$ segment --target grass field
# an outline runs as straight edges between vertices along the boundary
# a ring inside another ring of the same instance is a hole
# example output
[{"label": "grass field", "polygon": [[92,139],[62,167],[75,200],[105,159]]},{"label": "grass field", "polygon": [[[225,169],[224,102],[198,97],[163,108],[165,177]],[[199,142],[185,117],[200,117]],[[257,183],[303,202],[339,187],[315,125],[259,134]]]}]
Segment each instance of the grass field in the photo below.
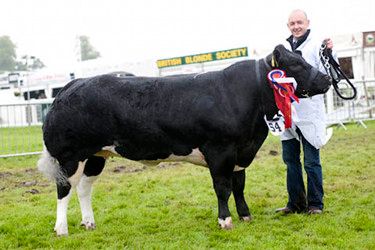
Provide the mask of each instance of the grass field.
[{"label": "grass field", "polygon": [[30,127],[6,128],[0,128],[0,155],[5,155],[21,153],[28,152],[40,152],[43,148],[41,126],[28,126]]},{"label": "grass field", "polygon": [[208,169],[189,164],[172,163],[149,167],[122,159],[112,158],[94,187],[93,204],[96,217],[97,229],[93,231],[86,231],[80,227],[80,212],[77,197],[73,195],[68,212],[69,237],[55,237],[53,230],[55,219],[56,196],[54,184],[49,182],[36,171],[37,156],[30,156],[0,159],[0,249],[130,249],[375,249],[375,122],[367,122],[368,129],[349,124],[348,130],[334,128],[334,134],[331,140],[321,151],[324,173],[325,195],[325,210],[323,214],[310,216],[303,214],[283,216],[274,213],[274,209],[285,205],[287,200],[285,181],[286,168],[281,160],[281,150],[279,138],[270,136],[262,147],[251,167],[247,168],[247,179],[245,195],[253,215],[253,221],[249,223],[240,222],[236,215],[234,202],[231,196],[230,203],[235,228],[230,231],[220,230],[217,225],[217,204]]}]

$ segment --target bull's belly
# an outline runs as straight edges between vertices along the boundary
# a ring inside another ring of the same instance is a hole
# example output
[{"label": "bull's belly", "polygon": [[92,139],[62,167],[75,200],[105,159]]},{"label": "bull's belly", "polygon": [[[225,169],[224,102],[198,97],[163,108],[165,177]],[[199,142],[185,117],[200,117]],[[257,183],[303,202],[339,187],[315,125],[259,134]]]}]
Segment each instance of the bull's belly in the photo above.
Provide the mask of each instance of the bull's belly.
[{"label": "bull's belly", "polygon": [[[171,154],[168,158],[155,160],[142,160],[138,162],[140,162],[148,165],[151,164],[157,164],[161,162],[188,162],[197,165],[208,167],[208,165],[201,151],[197,148],[193,149],[191,154],[184,156],[182,156]],[[115,150],[115,146],[106,146],[102,148],[102,150],[96,153],[95,156],[98,156],[106,158],[113,157],[123,157]],[[234,171],[239,171],[245,169],[236,165]]]}]

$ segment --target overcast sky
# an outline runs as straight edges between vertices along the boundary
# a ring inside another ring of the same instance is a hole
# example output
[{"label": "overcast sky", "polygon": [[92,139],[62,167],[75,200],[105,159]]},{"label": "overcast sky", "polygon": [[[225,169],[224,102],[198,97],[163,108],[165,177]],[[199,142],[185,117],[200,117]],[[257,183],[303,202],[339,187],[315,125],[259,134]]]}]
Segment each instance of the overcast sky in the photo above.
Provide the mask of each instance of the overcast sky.
[{"label": "overcast sky", "polygon": [[311,28],[322,37],[349,33],[375,30],[375,0],[342,0],[338,1],[320,0],[263,0],[259,1],[241,0],[222,1],[218,0],[107,0],[103,1],[93,0],[0,0],[0,36],[8,35],[17,46],[17,56],[27,54],[37,56],[50,67],[62,67],[74,63],[74,54],[75,38],[80,35],[88,35],[91,43],[105,58],[124,62],[141,61],[149,59],[159,59],[247,46],[250,51],[254,49],[271,48],[284,40],[289,34],[286,24],[288,15],[293,9],[301,8],[306,11],[311,22]]}]

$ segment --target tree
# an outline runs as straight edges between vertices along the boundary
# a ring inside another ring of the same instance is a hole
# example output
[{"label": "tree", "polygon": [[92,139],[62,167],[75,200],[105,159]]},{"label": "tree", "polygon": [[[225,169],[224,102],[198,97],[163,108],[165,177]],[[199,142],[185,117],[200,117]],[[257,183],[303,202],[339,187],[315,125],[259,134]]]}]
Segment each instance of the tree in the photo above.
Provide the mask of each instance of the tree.
[{"label": "tree", "polygon": [[17,61],[16,63],[16,67],[14,67],[18,70],[24,71],[33,70],[39,69],[45,67],[44,63],[38,58],[34,56],[23,55],[21,59],[22,59],[21,61]]},{"label": "tree", "polygon": [[11,71],[15,69],[16,63],[16,46],[11,40],[9,36],[1,36],[0,39],[0,71]]},{"label": "tree", "polygon": [[89,37],[87,36],[79,36],[80,45],[81,53],[81,60],[83,61],[93,59],[100,57],[100,53],[94,49],[94,47],[90,44]]},{"label": "tree", "polygon": [[9,36],[0,36],[0,71],[13,71],[17,70],[20,71],[24,71],[33,70],[45,67],[44,63],[40,59],[33,56],[27,56],[29,55],[22,56],[21,60],[17,60],[16,51],[16,46],[11,40]]}]

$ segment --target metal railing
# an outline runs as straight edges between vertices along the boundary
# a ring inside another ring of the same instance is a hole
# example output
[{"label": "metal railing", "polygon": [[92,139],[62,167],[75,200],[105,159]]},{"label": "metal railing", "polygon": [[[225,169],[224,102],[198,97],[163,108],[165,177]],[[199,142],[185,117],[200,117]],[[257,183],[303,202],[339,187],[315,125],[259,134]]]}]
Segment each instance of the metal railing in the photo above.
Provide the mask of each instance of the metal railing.
[{"label": "metal railing", "polygon": [[0,158],[36,154],[40,154],[43,148],[42,133],[41,127],[47,113],[52,102],[52,100],[43,99],[45,100],[32,100],[27,102],[13,103],[12,104],[0,105]]},{"label": "metal railing", "polygon": [[[337,124],[343,125],[344,123],[353,122],[358,122],[363,124],[363,121],[375,118],[375,79],[368,79],[366,80],[358,80],[352,81],[357,90],[357,95],[355,99],[349,101],[340,99],[335,92],[328,93],[326,97],[327,123],[328,125]],[[343,91],[345,92],[345,88]]]}]

